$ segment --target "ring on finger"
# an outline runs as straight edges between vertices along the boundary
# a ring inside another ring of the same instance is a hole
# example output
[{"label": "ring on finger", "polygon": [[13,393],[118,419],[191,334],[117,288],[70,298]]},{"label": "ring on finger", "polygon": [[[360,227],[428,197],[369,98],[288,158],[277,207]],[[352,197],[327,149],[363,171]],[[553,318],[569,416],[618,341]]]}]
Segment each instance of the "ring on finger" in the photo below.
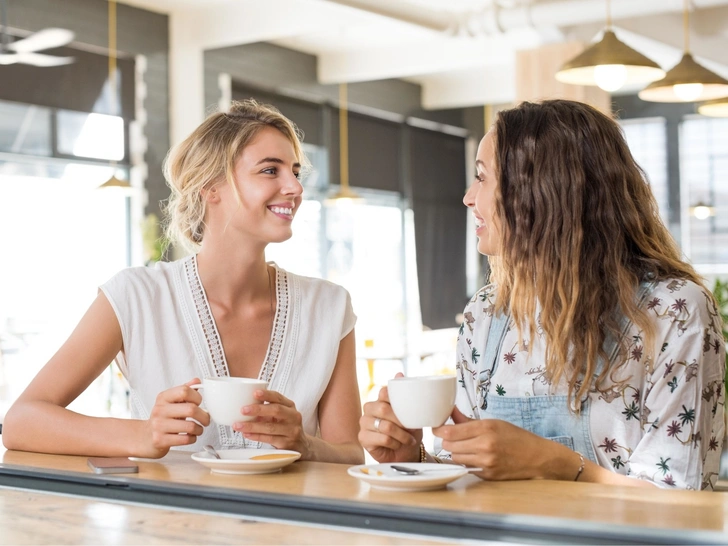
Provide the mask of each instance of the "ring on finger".
[{"label": "ring on finger", "polygon": [[380,432],[380,428],[381,420],[380,418],[375,418],[374,423],[374,430],[378,432]]}]

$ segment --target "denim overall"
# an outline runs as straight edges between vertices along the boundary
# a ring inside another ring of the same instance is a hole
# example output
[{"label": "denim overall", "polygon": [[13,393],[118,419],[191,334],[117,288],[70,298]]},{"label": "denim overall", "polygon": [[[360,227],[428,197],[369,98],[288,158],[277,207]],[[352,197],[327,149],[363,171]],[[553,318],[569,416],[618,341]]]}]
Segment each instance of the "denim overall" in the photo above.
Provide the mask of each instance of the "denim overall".
[{"label": "denim overall", "polygon": [[[559,395],[515,397],[488,396],[491,380],[497,369],[501,348],[508,329],[509,315],[498,314],[493,316],[483,356],[480,362],[477,395],[478,415],[480,419],[501,419],[547,439],[556,441],[581,454],[593,462],[597,463],[590,431],[590,401],[588,397],[582,404],[580,413],[576,414],[569,411],[567,395]],[[654,288],[656,281],[644,281],[640,285],[637,295],[637,302],[640,307]],[[605,342],[605,348],[611,363],[616,358],[618,351],[617,341],[608,338]],[[621,322],[621,338],[625,335],[631,323],[624,317]],[[596,374],[600,372],[601,364]]]}]

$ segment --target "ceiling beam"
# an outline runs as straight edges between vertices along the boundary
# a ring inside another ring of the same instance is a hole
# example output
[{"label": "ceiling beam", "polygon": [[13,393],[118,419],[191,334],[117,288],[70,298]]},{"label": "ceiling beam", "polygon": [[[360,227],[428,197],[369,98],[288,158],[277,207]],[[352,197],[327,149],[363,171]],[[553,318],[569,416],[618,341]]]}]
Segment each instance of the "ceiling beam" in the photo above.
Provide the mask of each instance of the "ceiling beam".
[{"label": "ceiling beam", "polygon": [[323,53],[318,56],[318,79],[321,84],[347,83],[395,78],[408,77],[480,68],[507,63],[515,58],[513,45],[505,35],[487,37],[435,38],[423,43],[419,42],[400,46],[396,48],[389,48]]},{"label": "ceiling beam", "polygon": [[189,9],[183,11],[185,17],[194,19],[195,26],[189,39],[204,49],[213,49],[247,44],[315,33],[330,30],[332,21],[341,28],[370,23],[383,19],[381,16],[338,4],[313,0],[235,0],[222,4],[216,4],[212,7]]},{"label": "ceiling beam", "polygon": [[195,8],[188,2],[170,14],[170,133],[173,144],[180,142],[204,119],[205,112],[204,95],[204,66],[203,55],[206,50],[276,39],[329,30],[332,20],[343,26],[371,23],[381,17],[345,6],[314,0],[230,0],[217,2],[204,8]]},{"label": "ceiling beam", "polygon": [[500,104],[512,102],[516,96],[515,79],[515,64],[493,65],[486,69],[470,70],[454,73],[423,77],[415,79],[422,87],[421,103],[424,109],[432,110],[478,106],[486,104]]},{"label": "ceiling beam", "polygon": [[[389,0],[327,0],[329,1],[384,15],[399,21],[416,24],[433,30],[450,31],[454,25],[475,28],[479,27],[487,32],[496,30],[507,31],[515,28],[551,26],[566,26],[596,22],[603,23],[606,15],[604,0],[552,0],[545,2],[526,2],[514,3],[510,6],[500,7],[497,2],[482,2],[480,6],[473,5],[471,9],[465,8],[459,10],[453,7],[447,7],[443,1],[443,8],[425,7],[416,11],[407,8],[406,3]],[[611,0],[611,15],[614,20],[672,12],[681,14],[685,0]],[[691,0],[694,9],[702,9],[728,5],[728,0]]]}]

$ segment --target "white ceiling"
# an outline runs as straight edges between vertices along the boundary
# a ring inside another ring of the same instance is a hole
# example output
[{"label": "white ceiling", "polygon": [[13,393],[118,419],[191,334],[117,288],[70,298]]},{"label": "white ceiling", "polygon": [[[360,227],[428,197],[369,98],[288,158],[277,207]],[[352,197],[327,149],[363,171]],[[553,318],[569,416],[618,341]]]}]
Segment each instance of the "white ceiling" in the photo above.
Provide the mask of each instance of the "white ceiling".
[{"label": "white ceiling", "polygon": [[[515,98],[515,55],[517,51],[557,41],[574,40],[589,41],[601,30],[605,19],[607,0],[120,0],[127,4],[195,21],[195,39],[207,49],[265,41],[318,56],[318,78],[323,83],[354,82],[390,78],[404,78],[422,85],[424,107],[443,108],[509,102]],[[610,0],[617,34],[623,40],[668,69],[680,59],[682,46],[682,0]],[[691,45],[696,56],[722,75],[728,76],[728,0],[692,0]]]}]

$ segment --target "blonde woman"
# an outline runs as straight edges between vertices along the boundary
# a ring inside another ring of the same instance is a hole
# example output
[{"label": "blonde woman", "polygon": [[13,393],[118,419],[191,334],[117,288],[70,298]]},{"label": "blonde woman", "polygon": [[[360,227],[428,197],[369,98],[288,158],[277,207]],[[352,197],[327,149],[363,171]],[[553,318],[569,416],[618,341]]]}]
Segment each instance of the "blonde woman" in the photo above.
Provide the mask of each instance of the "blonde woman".
[{"label": "blonde woman", "polygon": [[[725,356],[719,315],[712,297],[692,267],[686,263],[659,217],[655,199],[616,122],[591,107],[577,102],[556,100],[524,104],[501,113],[477,150],[476,179],[463,199],[475,218],[479,252],[490,256],[493,282],[479,291],[467,305],[457,348],[458,397],[451,423],[433,430],[454,462],[484,469],[478,475],[487,480],[550,479],[707,490],[715,486],[724,434]],[[384,388],[377,402],[366,404],[359,437],[363,446],[379,461],[433,460],[421,447],[421,431],[402,429],[393,414]]]},{"label": "blonde woman", "polygon": [[[358,420],[361,413],[355,372],[354,315],[347,291],[327,281],[297,276],[265,261],[265,245],[290,239],[291,223],[301,203],[302,187],[298,178],[306,162],[295,126],[273,108],[250,100],[234,104],[228,112],[213,114],[168,155],[165,173],[172,192],[168,208],[170,235],[193,250],[192,256],[170,263],[160,263],[154,268],[129,268],[107,282],[73,333],[18,399],[6,416],[2,438],[6,448],[42,452],[106,456],[162,457],[173,447],[197,450],[207,443],[219,448],[270,446],[300,451],[303,459],[349,463],[363,463],[363,452],[357,440]],[[215,425],[201,406],[201,395],[192,387],[202,377],[229,376],[267,379],[270,390],[259,390],[256,397],[266,404],[241,407],[241,413],[257,419],[228,427]],[[115,358],[130,384],[133,419],[96,418],[77,414],[65,409]]]}]

